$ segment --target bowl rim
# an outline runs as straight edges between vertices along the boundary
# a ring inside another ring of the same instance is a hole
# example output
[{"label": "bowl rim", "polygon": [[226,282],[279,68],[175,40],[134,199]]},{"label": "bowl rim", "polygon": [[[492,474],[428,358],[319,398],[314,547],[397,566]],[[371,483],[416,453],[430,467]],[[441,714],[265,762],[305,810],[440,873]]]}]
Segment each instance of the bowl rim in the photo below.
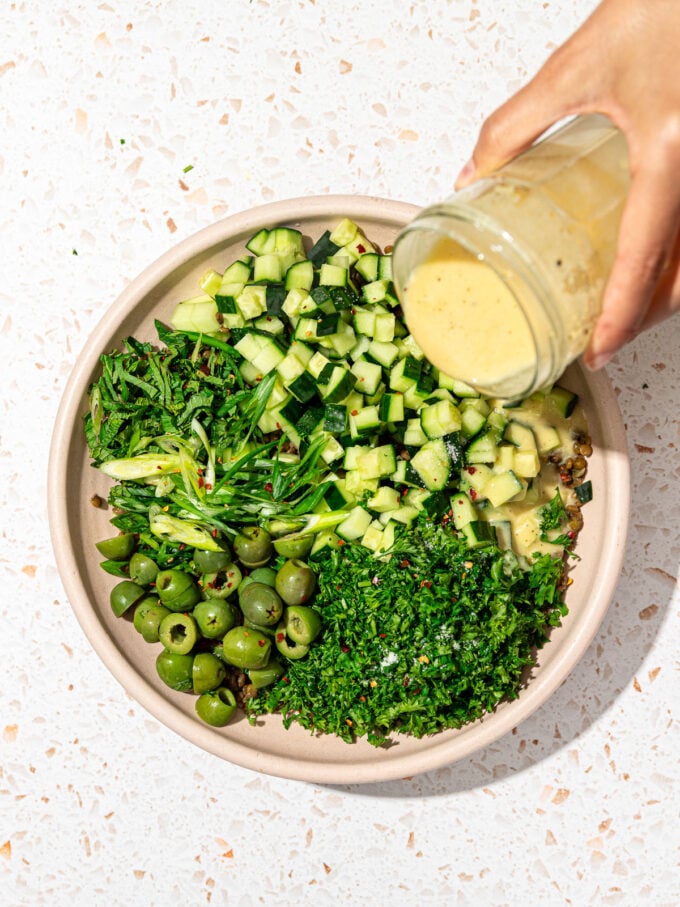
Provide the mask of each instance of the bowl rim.
[{"label": "bowl rim", "polygon": [[522,695],[507,707],[475,722],[476,732],[453,740],[428,738],[427,752],[410,751],[385,762],[317,761],[264,752],[216,734],[215,730],[189,719],[126,661],[98,618],[92,606],[79,571],[73,544],[66,530],[66,482],[70,441],[81,424],[84,383],[100,356],[113,328],[181,261],[187,261],[234,235],[247,233],[275,223],[293,223],[316,216],[381,219],[394,226],[407,223],[420,209],[417,205],[366,195],[326,195],[300,197],[264,204],[216,221],[175,244],[134,278],[107,309],[88,338],[65,385],[53,427],[48,464],[47,505],[50,534],[60,577],[73,611],[88,641],[110,672],[132,698],[167,727],[204,750],[241,767],[279,777],[316,783],[369,783],[399,779],[450,765],[498,740],[540,708],[568,676],[590,645],[611,602],[623,562],[630,512],[630,470],[624,426],[612,384],[604,371],[588,373],[587,384],[599,403],[598,412],[610,470],[619,492],[612,496],[608,524],[613,530],[605,538],[603,556],[608,567],[596,577],[587,623],[561,646],[558,656],[534,676]]}]

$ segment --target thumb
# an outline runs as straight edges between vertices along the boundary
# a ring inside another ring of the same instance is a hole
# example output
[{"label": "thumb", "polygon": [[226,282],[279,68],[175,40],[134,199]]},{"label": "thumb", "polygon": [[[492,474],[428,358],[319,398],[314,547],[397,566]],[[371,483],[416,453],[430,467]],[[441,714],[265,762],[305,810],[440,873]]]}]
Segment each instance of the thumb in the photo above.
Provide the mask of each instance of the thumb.
[{"label": "thumb", "polygon": [[534,78],[488,117],[483,124],[471,158],[461,171],[454,186],[457,190],[494,171],[526,149],[551,126],[559,120],[577,111],[585,112],[586,106],[581,103],[581,92],[570,64],[564,60],[565,55],[560,48],[547,62]]}]

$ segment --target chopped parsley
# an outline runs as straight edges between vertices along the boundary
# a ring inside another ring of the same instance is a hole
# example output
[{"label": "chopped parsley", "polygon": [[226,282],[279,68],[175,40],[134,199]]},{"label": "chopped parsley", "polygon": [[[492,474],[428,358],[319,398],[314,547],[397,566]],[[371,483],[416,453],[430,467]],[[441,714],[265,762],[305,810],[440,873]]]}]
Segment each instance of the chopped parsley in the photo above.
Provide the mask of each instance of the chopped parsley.
[{"label": "chopped parsley", "polygon": [[348,742],[364,736],[374,745],[385,744],[394,730],[420,737],[448,728],[457,728],[491,711],[501,700],[517,698],[534,660],[534,650],[546,641],[549,627],[557,625],[567,612],[561,593],[564,563],[547,555],[537,557],[528,571],[521,568],[512,552],[491,548],[470,550],[451,527],[421,517],[417,526],[399,535],[390,559],[378,559],[361,546],[348,544],[329,553],[320,565],[314,606],[323,614],[323,634],[306,659],[288,663],[285,677],[248,703],[249,716],[281,711],[286,727],[295,721],[311,731],[336,734]]}]

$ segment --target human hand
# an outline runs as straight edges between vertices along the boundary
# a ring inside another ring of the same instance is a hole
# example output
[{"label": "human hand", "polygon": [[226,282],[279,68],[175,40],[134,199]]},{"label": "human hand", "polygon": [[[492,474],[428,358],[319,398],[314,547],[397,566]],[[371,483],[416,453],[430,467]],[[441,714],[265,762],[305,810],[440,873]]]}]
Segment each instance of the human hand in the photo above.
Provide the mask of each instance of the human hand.
[{"label": "human hand", "polygon": [[590,369],[600,369],[618,349],[645,329],[680,310],[680,6],[676,0],[604,0],[587,20],[549,59],[529,83],[493,113],[483,124],[471,159],[458,176],[456,189],[488,174],[530,146],[548,127],[563,118],[582,113],[604,113],[622,130],[628,142],[631,184],[619,231],[617,254],[604,294],[602,310],[583,360]]}]

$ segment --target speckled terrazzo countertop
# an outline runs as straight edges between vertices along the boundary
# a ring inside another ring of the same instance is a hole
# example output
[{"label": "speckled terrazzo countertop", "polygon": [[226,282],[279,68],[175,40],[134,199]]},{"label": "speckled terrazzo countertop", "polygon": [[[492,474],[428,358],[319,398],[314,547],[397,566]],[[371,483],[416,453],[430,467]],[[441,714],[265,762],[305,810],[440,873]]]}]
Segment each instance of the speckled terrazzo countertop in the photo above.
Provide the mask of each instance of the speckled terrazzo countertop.
[{"label": "speckled terrazzo countertop", "polygon": [[617,905],[672,907],[680,902],[678,859],[678,563],[680,559],[680,322],[640,337],[608,367],[628,429],[633,481],[633,515],[623,576],[602,627],[576,670],[543,708],[500,742],[447,769],[384,785],[332,788],[274,779],[223,763],[175,736],[129,699],[90,648],[63,593],[50,544],[45,510],[47,450],[60,396],[75,359],[97,321],[128,281],[172,244],[217,219],[267,201],[303,195],[359,193],[424,204],[448,195],[484,116],[521,84],[590,11],[594,3],[473,0],[375,3],[256,0],[6,2],[0,6],[0,274],[0,473],[3,677],[0,686],[0,901],[4,905],[328,904]]}]

